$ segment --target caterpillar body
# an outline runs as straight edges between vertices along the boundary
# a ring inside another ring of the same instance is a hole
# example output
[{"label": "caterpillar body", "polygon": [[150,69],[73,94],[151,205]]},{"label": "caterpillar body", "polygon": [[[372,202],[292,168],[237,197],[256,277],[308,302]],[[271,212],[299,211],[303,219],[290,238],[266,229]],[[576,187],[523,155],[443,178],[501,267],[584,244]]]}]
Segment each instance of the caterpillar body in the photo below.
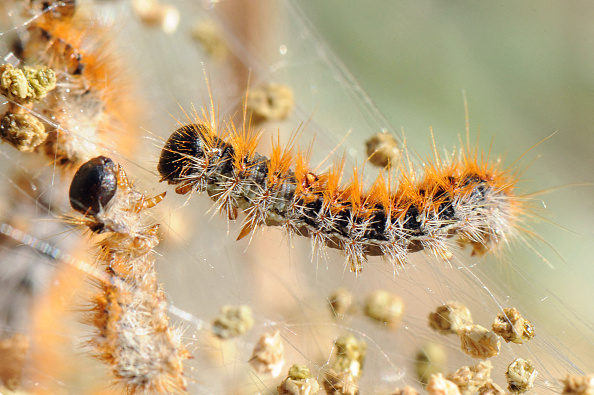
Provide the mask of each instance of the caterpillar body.
[{"label": "caterpillar body", "polygon": [[235,219],[239,208],[246,216],[238,240],[262,225],[283,227],[287,233],[310,237],[314,248],[326,246],[343,250],[352,271],[359,272],[369,256],[384,256],[394,264],[402,265],[407,262],[409,253],[425,250],[440,258],[451,259],[453,245],[470,245],[475,253],[484,253],[505,241],[514,233],[518,219],[524,211],[522,198],[513,194],[518,175],[508,170],[500,170],[498,162],[491,162],[468,147],[444,161],[437,155],[418,179],[414,171],[402,171],[397,187],[393,187],[382,173],[366,193],[356,170],[349,184],[341,188],[342,164],[320,175],[309,170],[306,155],[299,153],[294,156],[290,149],[274,145],[269,159],[255,152],[258,139],[238,132],[231,122],[226,136],[217,136],[217,128],[210,122],[200,122],[181,126],[170,136],[163,148],[158,166],[163,181],[177,185],[176,192],[182,194],[205,191],[228,218]]},{"label": "caterpillar body", "polygon": [[157,278],[153,251],[159,240],[157,236],[158,225],[149,225],[144,221],[143,210],[152,208],[163,199],[164,194],[149,198],[136,189],[128,179],[122,167],[106,157],[100,156],[88,161],[77,170],[71,184],[69,194],[71,206],[85,217],[72,220],[86,226],[95,234],[102,234],[96,246],[98,262],[103,264],[106,277],[94,279],[97,290],[91,301],[85,322],[93,327],[93,333],[88,343],[93,356],[108,365],[116,382],[121,384],[128,394],[156,392],[185,393],[187,385],[183,362],[191,356],[182,342],[183,329],[169,324],[165,292]]}]

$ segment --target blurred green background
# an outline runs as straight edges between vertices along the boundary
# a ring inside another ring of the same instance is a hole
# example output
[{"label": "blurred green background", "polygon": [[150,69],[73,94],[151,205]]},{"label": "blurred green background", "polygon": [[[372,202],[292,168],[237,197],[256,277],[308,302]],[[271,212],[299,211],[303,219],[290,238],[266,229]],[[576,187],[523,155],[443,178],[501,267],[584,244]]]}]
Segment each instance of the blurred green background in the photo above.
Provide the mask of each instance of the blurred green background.
[{"label": "blurred green background", "polygon": [[[523,175],[522,191],[528,192],[554,188],[535,201],[536,205],[546,208],[541,221],[533,226],[546,243],[532,242],[536,252],[513,245],[512,261],[526,268],[526,272],[538,276],[538,281],[562,299],[568,308],[576,308],[591,329],[593,323],[587,317],[594,313],[594,268],[592,264],[594,227],[593,180],[594,159],[594,3],[587,1],[566,2],[548,1],[396,1],[356,2],[303,0],[300,5],[326,42],[353,74],[396,130],[403,128],[411,148],[425,158],[430,152],[430,126],[434,131],[438,146],[450,148],[458,144],[458,135],[463,134],[465,126],[463,96],[465,90],[469,104],[471,137],[476,137],[480,129],[481,147],[486,150],[493,139],[493,156],[507,154],[505,163],[510,164],[532,146],[541,143],[526,155],[529,167]],[[515,278],[518,290],[525,289],[531,278]],[[538,254],[543,255],[555,267],[551,270]]]}]

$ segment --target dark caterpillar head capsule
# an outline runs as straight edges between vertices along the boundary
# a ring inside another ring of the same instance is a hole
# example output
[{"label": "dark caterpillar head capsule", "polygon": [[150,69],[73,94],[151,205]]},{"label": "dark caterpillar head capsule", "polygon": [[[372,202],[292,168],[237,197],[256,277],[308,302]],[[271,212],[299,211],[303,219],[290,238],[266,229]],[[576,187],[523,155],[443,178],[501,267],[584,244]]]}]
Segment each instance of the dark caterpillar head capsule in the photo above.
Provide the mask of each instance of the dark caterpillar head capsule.
[{"label": "dark caterpillar head capsule", "polygon": [[70,203],[73,208],[79,212],[86,215],[96,215],[108,204],[115,194],[117,190],[117,165],[110,159],[103,156],[99,156],[88,161],[79,168],[75,174],[71,184],[69,193]]},{"label": "dark caterpillar head capsule", "polygon": [[179,128],[170,136],[162,150],[158,166],[158,171],[162,177],[161,181],[168,181],[169,184],[175,184],[180,182],[197,171],[192,164],[192,158],[201,158],[204,154],[202,147],[202,136],[208,133],[207,126],[200,124],[188,124]]}]

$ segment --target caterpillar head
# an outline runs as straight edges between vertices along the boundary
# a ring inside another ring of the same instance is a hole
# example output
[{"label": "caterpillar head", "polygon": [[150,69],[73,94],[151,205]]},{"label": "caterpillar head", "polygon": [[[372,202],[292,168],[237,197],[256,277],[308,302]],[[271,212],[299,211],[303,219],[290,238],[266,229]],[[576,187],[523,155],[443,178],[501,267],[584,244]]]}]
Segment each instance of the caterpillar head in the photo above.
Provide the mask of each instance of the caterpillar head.
[{"label": "caterpillar head", "polygon": [[165,195],[164,193],[150,198],[133,188],[122,167],[109,158],[103,156],[99,156],[84,163],[77,171],[72,180],[69,193],[71,207],[85,216],[82,220],[72,222],[86,225],[94,232],[112,232],[121,233],[126,235],[144,232],[142,221],[139,221],[139,213],[145,209],[153,207],[161,201]]},{"label": "caterpillar head", "polygon": [[174,131],[167,141],[162,149],[158,165],[158,170],[161,176],[161,181],[166,181],[170,184],[178,184],[177,192],[181,194],[189,193],[196,184],[200,186],[207,170],[209,164],[214,156],[220,151],[221,141],[206,124],[187,124]]},{"label": "caterpillar head", "polygon": [[88,161],[79,168],[75,174],[71,183],[69,193],[69,197],[71,205],[74,209],[85,215],[96,215],[111,201],[117,190],[117,165],[110,159],[103,156],[99,156]]}]

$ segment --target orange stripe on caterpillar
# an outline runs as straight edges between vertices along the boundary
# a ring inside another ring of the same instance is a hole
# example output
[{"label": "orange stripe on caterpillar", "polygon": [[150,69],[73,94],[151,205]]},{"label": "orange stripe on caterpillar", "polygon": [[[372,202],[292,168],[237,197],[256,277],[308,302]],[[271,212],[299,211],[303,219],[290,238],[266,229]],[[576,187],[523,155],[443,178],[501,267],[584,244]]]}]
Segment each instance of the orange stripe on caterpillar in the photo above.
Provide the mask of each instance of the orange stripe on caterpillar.
[{"label": "orange stripe on caterpillar", "polygon": [[262,225],[281,226],[289,233],[310,237],[314,246],[326,246],[344,250],[352,271],[359,272],[368,256],[382,255],[395,264],[405,264],[409,253],[426,250],[441,258],[450,259],[455,244],[472,246],[474,252],[486,252],[507,239],[513,234],[525,204],[521,197],[514,195],[514,187],[517,182],[516,173],[500,169],[498,163],[492,163],[467,147],[444,162],[438,156],[425,167],[425,173],[419,177],[412,171],[401,173],[396,187],[392,187],[382,174],[366,193],[356,172],[347,186],[341,187],[343,162],[323,174],[316,174],[310,170],[303,155],[279,154],[279,148],[273,149],[273,161],[254,152],[236,149],[237,135],[231,130],[231,139],[218,135],[210,122],[183,125],[172,134],[163,148],[158,166],[163,181],[176,185],[179,194],[206,191],[223,213],[241,209],[246,216],[239,238],[243,238]]}]

